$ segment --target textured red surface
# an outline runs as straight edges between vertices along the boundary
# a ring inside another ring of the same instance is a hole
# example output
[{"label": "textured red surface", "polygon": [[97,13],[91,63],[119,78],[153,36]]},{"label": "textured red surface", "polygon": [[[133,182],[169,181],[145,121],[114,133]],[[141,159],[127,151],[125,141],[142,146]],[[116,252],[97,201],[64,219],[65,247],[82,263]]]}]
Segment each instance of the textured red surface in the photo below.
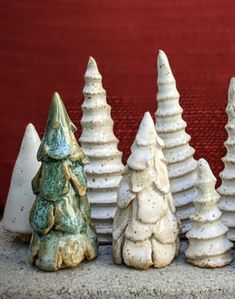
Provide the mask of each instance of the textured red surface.
[{"label": "textured red surface", "polygon": [[120,147],[124,152],[124,161],[127,157],[140,119],[145,110],[155,111],[156,107],[155,97],[156,91],[156,59],[157,51],[160,47],[167,53],[181,94],[181,103],[184,109],[184,117],[188,124],[187,130],[192,136],[192,144],[197,150],[196,157],[205,157],[211,164],[212,168],[217,176],[222,167],[220,159],[225,152],[223,145],[226,135],[224,128],[226,121],[224,110],[227,99],[227,89],[229,80],[235,73],[235,16],[234,1],[204,1],[192,0],[188,1],[124,0],[113,1],[107,0],[59,0],[36,1],[28,0],[1,0],[0,5],[0,96],[1,103],[0,116],[0,137],[1,141],[0,152],[0,202],[3,207],[8,189],[11,173],[25,126],[29,122],[33,122],[40,133],[43,132],[52,93],[55,89],[60,93],[72,117],[79,128],[78,137],[80,133],[80,105],[82,100],[83,76],[89,54],[97,60],[112,109],[116,133],[120,139]]}]

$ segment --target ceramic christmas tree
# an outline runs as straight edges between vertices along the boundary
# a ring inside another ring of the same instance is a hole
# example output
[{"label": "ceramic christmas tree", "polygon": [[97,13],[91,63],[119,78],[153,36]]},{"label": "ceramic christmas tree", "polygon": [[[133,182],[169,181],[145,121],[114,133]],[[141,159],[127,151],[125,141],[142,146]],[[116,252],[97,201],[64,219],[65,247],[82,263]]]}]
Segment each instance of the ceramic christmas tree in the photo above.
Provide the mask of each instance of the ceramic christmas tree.
[{"label": "ceramic christmas tree", "polygon": [[121,179],[121,175],[124,169],[122,162],[122,154],[118,149],[118,140],[115,136],[113,130],[113,121],[111,117],[111,107],[107,104],[106,97],[106,92],[102,86],[102,77],[98,70],[97,65],[94,59],[90,56],[88,63],[84,78],[85,78],[85,84],[83,92],[84,96],[84,101],[81,107],[83,112],[81,123],[83,129],[80,139],[81,146],[84,152],[88,156],[90,163],[85,168],[87,176],[88,198],[91,205],[91,217],[95,225],[100,243],[111,243],[112,237],[112,224],[116,208],[117,192],[117,188]]},{"label": "ceramic christmas tree", "polygon": [[29,256],[31,263],[45,271],[55,271],[60,268],[73,267],[79,264],[85,258],[89,260],[94,259],[97,253],[97,240],[91,226],[90,213],[90,209],[86,194],[86,178],[84,170],[84,165],[87,161],[86,157],[79,146],[74,135],[76,128],[70,119],[59,96],[56,92],[53,97],[46,128],[37,156],[38,160],[42,162],[40,169],[32,181],[33,191],[36,195],[36,199],[30,213],[30,223],[33,230],[33,234],[30,245]]},{"label": "ceramic christmas tree", "polygon": [[195,187],[196,179],[196,162],[193,157],[195,150],[190,146],[189,142],[191,138],[185,131],[186,127],[186,123],[182,118],[183,109],[181,107],[179,103],[179,98],[180,96],[176,87],[176,83],[169,64],[167,57],[164,52],[160,50],[159,52],[157,64],[158,68],[158,78],[157,82],[158,86],[157,100],[158,104],[158,108],[155,115],[156,117],[156,129],[159,136],[163,139],[165,146],[163,152],[168,163],[168,170],[172,194],[175,206],[177,211],[177,215],[181,221],[182,225],[182,233],[186,232],[191,228],[191,224],[188,217],[193,213],[194,210],[192,202],[197,196],[197,192]]},{"label": "ceramic christmas tree", "polygon": [[118,207],[114,220],[113,239],[113,254],[115,262],[118,264],[124,263],[129,266],[139,269],[146,269],[152,266],[158,268],[166,266],[171,263],[178,252],[178,224],[175,214],[175,209],[170,191],[166,162],[162,152],[163,142],[157,135],[155,130],[153,121],[149,113],[145,113],[134,142],[131,149],[131,154],[128,160],[124,174],[119,186],[117,203]]},{"label": "ceramic christmas tree", "polygon": [[196,209],[195,213],[191,216],[192,224],[192,229],[185,235],[189,240],[189,245],[185,253],[188,262],[199,267],[208,268],[221,267],[229,264],[232,260],[231,249],[233,245],[228,239],[227,236],[228,228],[221,222],[221,211],[217,208],[217,203],[219,199],[219,195],[215,189],[216,180],[206,160],[200,159],[198,162],[197,171],[198,179],[197,183],[198,191],[198,197],[194,201]]},{"label": "ceramic christmas tree", "polygon": [[235,165],[234,167],[235,159],[235,78],[231,78],[228,94],[228,104],[226,108],[226,112],[228,116],[228,122],[226,126],[226,130],[228,134],[228,137],[224,144],[227,150],[226,156],[222,159],[224,163],[224,169],[221,173],[220,176],[222,180],[222,184],[217,190],[220,195],[220,200],[218,205],[222,212],[222,220],[225,225],[229,227],[228,237],[231,241],[235,241]]},{"label": "ceramic christmas tree", "polygon": [[32,230],[29,223],[29,212],[32,206],[34,201],[34,197],[31,186],[31,181],[39,169],[40,165],[36,158],[37,151],[40,145],[40,139],[34,127],[31,123],[27,125],[19,152],[13,171],[9,190],[3,217],[3,225],[6,230],[19,234],[22,241],[30,241]]}]

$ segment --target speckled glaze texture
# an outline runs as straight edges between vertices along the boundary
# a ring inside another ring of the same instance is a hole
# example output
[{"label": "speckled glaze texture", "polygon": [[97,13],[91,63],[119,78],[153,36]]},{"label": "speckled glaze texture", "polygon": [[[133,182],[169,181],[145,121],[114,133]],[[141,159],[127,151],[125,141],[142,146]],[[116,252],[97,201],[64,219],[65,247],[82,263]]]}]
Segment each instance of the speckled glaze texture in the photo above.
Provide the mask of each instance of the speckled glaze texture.
[{"label": "speckled glaze texture", "polygon": [[163,142],[157,135],[152,118],[147,111],[142,120],[137,134],[131,149],[131,154],[128,159],[126,168],[118,189],[117,210],[114,220],[113,237],[113,254],[115,262],[118,264],[124,263],[129,266],[139,269],[146,269],[152,266],[158,268],[168,266],[178,253],[178,239],[179,225],[175,215],[175,209],[170,191],[166,162],[162,152]]},{"label": "speckled glaze texture", "polygon": [[106,97],[106,92],[102,85],[102,77],[99,71],[96,63],[94,59],[90,56],[88,63],[84,78],[85,78],[85,85],[83,91],[84,97],[84,101],[81,107],[83,114],[81,121],[82,131],[80,139],[81,146],[84,152],[88,156],[90,163],[84,167],[87,175],[88,197],[91,207],[91,218],[95,225],[98,236],[99,242],[103,244],[111,243],[112,237],[112,228],[113,220],[116,208],[117,194],[117,188],[121,179],[121,175],[124,169],[122,162],[122,154],[118,149],[118,140],[114,134],[113,129],[113,121],[111,117],[111,107],[107,104]]},{"label": "speckled glaze texture", "polygon": [[185,131],[187,124],[182,118],[183,110],[179,103],[179,98],[180,96],[176,87],[176,82],[171,70],[166,54],[160,50],[158,56],[157,64],[158,70],[158,77],[157,82],[158,88],[157,99],[158,107],[155,115],[156,117],[156,129],[159,136],[163,139],[165,146],[163,152],[168,163],[168,170],[172,194],[177,213],[178,216],[182,224],[182,234],[186,233],[191,227],[189,216],[194,212],[193,201],[197,196],[197,191],[195,185],[197,177],[196,176],[196,162],[193,156],[195,150],[190,146],[189,142],[191,138]]},{"label": "speckled glaze texture", "polygon": [[11,232],[18,233],[22,241],[30,241],[30,237],[32,232],[29,222],[29,213],[34,201],[35,197],[32,191],[31,185],[31,181],[37,172],[40,166],[40,162],[37,161],[36,155],[41,142],[37,132],[36,131],[34,126],[31,123],[27,125],[21,145],[19,153],[13,171],[9,190],[3,218],[3,224],[5,229]]},{"label": "speckled glaze texture", "polygon": [[47,271],[55,271],[61,268],[77,266],[82,260],[86,259],[90,260],[95,258],[97,254],[97,239],[92,227],[90,217],[90,209],[86,194],[86,178],[84,170],[84,164],[88,162],[86,157],[80,148],[75,138],[74,134],[76,128],[70,119],[59,95],[56,92],[53,97],[45,133],[37,155],[38,159],[42,164],[38,172],[32,181],[33,191],[36,195],[36,199],[30,213],[30,222],[33,232],[29,250],[29,256],[30,262],[42,270]]},{"label": "speckled glaze texture", "polygon": [[232,261],[232,254],[230,249],[233,247],[233,243],[228,240],[227,236],[228,228],[221,222],[221,211],[217,208],[217,203],[219,199],[219,195],[215,189],[216,179],[213,174],[207,161],[201,158],[197,163],[197,171],[198,181],[197,179],[198,197],[194,201],[194,203],[196,210],[194,214],[190,217],[192,221],[192,229],[185,235],[189,240],[189,245],[185,253],[188,262],[196,266],[204,268],[209,268],[222,267],[228,264]]},{"label": "speckled glaze texture", "polygon": [[218,205],[222,213],[222,220],[225,225],[229,227],[228,237],[231,241],[235,242],[235,78],[231,78],[228,94],[228,103],[226,108],[226,112],[228,116],[228,122],[225,128],[228,134],[228,137],[224,144],[226,148],[227,152],[225,156],[222,160],[224,164],[224,168],[220,175],[222,182],[221,186],[217,190],[220,196],[220,199]]}]

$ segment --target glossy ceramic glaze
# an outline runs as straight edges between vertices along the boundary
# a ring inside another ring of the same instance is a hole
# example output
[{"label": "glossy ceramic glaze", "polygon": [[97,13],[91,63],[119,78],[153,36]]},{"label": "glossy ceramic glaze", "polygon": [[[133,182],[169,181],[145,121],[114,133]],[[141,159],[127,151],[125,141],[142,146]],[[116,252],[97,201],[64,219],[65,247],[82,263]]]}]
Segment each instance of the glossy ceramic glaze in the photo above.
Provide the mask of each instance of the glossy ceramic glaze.
[{"label": "glossy ceramic glaze", "polygon": [[55,271],[60,268],[73,267],[79,264],[85,258],[90,260],[96,257],[97,251],[97,239],[91,225],[90,214],[90,207],[86,195],[86,178],[84,170],[84,164],[87,163],[87,159],[76,141],[74,134],[76,128],[70,119],[59,95],[56,92],[53,97],[48,119],[47,126],[39,149],[37,155],[38,159],[42,164],[38,172],[32,181],[33,191],[36,196],[36,199],[30,213],[30,222],[33,232],[29,250],[29,256],[30,262],[45,271]]},{"label": "glossy ceramic glaze", "polygon": [[175,209],[170,191],[166,162],[162,152],[163,142],[157,135],[155,130],[153,120],[147,111],[142,120],[134,142],[131,148],[131,154],[127,162],[127,165],[118,189],[117,211],[115,215],[113,234],[113,254],[115,262],[118,264],[124,263],[129,266],[139,269],[146,269],[152,266],[158,268],[166,266],[171,263],[178,251],[178,224],[175,214]]}]

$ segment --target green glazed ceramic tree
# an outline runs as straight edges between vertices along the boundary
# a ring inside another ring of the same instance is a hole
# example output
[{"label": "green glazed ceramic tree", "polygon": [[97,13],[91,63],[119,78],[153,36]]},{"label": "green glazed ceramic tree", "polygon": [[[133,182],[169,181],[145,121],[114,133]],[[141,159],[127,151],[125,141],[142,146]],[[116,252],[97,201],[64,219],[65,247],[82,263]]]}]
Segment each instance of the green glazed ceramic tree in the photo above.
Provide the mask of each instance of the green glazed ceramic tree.
[{"label": "green glazed ceramic tree", "polygon": [[84,170],[84,166],[88,161],[78,144],[74,135],[76,128],[70,119],[59,95],[56,92],[53,97],[46,128],[43,139],[38,151],[37,157],[42,164],[38,172],[32,182],[32,186],[36,199],[30,213],[30,222],[33,232],[29,250],[29,256],[30,262],[42,270],[47,271],[55,271],[61,268],[70,267],[74,267],[86,258],[90,260],[96,257],[97,253],[97,238],[92,228],[90,217],[90,208],[86,194],[86,178]]}]

